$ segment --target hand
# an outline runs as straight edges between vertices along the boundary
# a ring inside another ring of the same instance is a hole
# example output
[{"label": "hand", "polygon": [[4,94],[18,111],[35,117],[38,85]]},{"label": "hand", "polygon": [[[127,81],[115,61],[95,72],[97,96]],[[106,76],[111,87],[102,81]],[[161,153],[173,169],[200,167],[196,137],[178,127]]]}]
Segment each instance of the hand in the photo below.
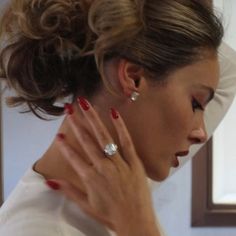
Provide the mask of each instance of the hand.
[{"label": "hand", "polygon": [[[148,185],[144,168],[136,153],[133,143],[123,120],[118,112],[113,109],[111,116],[112,122],[118,135],[120,144],[120,151],[108,159],[102,151],[107,143],[114,143],[113,139],[95,111],[88,101],[81,99],[83,106],[79,105],[89,125],[84,125],[75,121],[73,114],[68,115],[69,122],[80,146],[82,147],[84,152],[92,164],[90,165],[84,161],[87,158],[81,158],[71,146],[67,143],[66,139],[58,138],[59,148],[63,155],[71,166],[82,180],[86,190],[86,194],[82,193],[81,191],[71,184],[61,180],[55,180],[61,185],[61,190],[64,194],[75,202],[86,212],[93,217],[103,222],[109,223],[114,228],[122,227],[133,219],[136,224],[142,223],[155,222],[150,191]],[[82,107],[85,107],[85,111]]]}]

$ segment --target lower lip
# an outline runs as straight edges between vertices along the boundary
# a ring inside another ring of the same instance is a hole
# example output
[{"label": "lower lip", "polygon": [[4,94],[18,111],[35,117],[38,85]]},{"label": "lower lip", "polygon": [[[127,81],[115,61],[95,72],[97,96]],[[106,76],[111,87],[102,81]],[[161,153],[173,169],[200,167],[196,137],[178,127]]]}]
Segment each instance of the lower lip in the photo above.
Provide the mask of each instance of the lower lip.
[{"label": "lower lip", "polygon": [[177,156],[174,156],[173,161],[173,167],[176,168],[179,166],[179,161]]}]

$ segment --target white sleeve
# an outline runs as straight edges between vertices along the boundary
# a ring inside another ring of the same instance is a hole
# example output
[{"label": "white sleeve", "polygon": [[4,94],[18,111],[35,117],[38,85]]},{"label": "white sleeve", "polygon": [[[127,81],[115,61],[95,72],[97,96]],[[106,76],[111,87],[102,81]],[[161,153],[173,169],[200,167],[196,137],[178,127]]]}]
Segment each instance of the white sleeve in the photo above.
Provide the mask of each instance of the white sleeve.
[{"label": "white sleeve", "polygon": [[[236,52],[226,44],[222,43],[219,50],[220,74],[220,79],[218,87],[214,98],[209,104],[205,112],[205,122],[208,135],[208,138],[210,138],[217,127],[224,117],[231,105],[234,99],[236,92]],[[189,155],[186,157],[181,157],[180,162],[180,166],[176,169],[171,169],[170,176],[177,170],[182,167],[184,163],[185,163],[197,153],[197,152],[204,144],[196,145],[191,147]]]},{"label": "white sleeve", "polygon": [[[28,218],[13,220],[10,222],[5,223],[5,225],[1,225],[0,230],[0,235],[3,236],[65,236],[62,232],[59,225],[51,220],[45,219],[47,218],[33,217],[26,217]],[[78,233],[78,236],[86,236],[83,234],[79,235]]]}]

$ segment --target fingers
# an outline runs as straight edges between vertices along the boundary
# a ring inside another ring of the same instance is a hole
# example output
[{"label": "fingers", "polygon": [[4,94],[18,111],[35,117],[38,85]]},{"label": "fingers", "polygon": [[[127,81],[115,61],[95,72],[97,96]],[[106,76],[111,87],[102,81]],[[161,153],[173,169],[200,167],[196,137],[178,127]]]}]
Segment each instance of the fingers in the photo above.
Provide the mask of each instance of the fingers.
[{"label": "fingers", "polygon": [[78,142],[78,144],[83,151],[90,160],[90,161],[96,165],[98,165],[98,162],[102,160],[104,160],[104,155],[102,155],[102,150],[101,152],[100,147],[97,146],[97,144],[92,138],[89,134],[88,131],[81,127],[81,125],[77,123],[74,116],[72,115],[70,115],[67,117],[72,130]]},{"label": "fingers", "polygon": [[80,97],[78,100],[80,106],[83,113],[87,119],[91,127],[92,131],[96,138],[98,142],[101,149],[102,150],[104,150],[105,146],[109,143],[114,143],[113,139],[102,122],[97,113],[86,99]]},{"label": "fingers", "polygon": [[[106,163],[108,160],[113,162],[116,166],[117,169],[119,170],[124,167],[124,163],[125,164],[118,151],[111,157],[110,158],[106,158],[104,153],[104,149],[106,145],[110,143],[114,143],[113,139],[105,126],[101,120],[99,116],[95,110],[91,105],[86,99],[80,97],[78,100],[79,105],[91,128],[91,130],[96,139],[102,154],[101,158],[103,163]],[[94,163],[97,163],[97,165],[101,165],[101,159],[98,163],[98,158],[96,155],[92,155],[92,153],[89,147],[86,148],[89,149],[90,155],[94,156]],[[84,141],[82,145],[86,145]]]},{"label": "fingers", "polygon": [[[91,188],[92,185],[95,190],[99,182],[104,181],[105,176],[110,173],[114,173],[114,168],[109,168],[113,166],[107,166],[104,162],[96,160],[97,164],[97,165],[92,166],[87,163],[81,157],[66,141],[65,137],[63,138],[64,134],[58,134],[57,137],[57,143],[61,152],[66,159],[70,165],[81,178],[85,186],[86,187]],[[97,151],[96,147],[90,144],[90,148],[87,152],[89,156],[90,155],[94,156]],[[109,162],[106,163],[110,164],[109,160],[105,158],[102,159]],[[86,140],[85,139],[85,143],[87,143]],[[94,186],[94,182],[95,180],[95,184]]]},{"label": "fingers", "polygon": [[57,143],[59,147],[59,149],[63,155],[67,160],[70,164],[71,166],[76,172],[78,174],[82,177],[86,176],[88,171],[90,171],[92,167],[84,160],[78,154],[65,140],[65,135],[61,134],[58,134],[57,137]]},{"label": "fingers", "polygon": [[103,154],[100,150],[94,143],[93,139],[88,135],[83,135],[83,138],[79,137],[79,142],[80,148],[82,148],[87,157],[91,160],[93,166],[89,165],[80,154],[71,147],[67,142],[64,134],[58,134],[56,140],[60,151],[74,170],[78,174],[86,181],[88,181],[91,177],[91,179],[100,177],[98,175],[98,174],[102,174],[102,176],[107,169],[108,171],[108,166],[105,164],[110,164],[107,162],[110,162]]},{"label": "fingers", "polygon": [[102,166],[107,160],[111,160],[116,165],[117,169],[123,168],[125,163],[124,160],[131,165],[137,157],[132,140],[127,129],[123,120],[118,113],[118,111],[115,115],[115,109],[111,109],[111,114],[112,120],[119,138],[119,140],[121,145],[122,159],[118,151],[115,155],[110,158],[105,158],[104,151],[105,146],[109,143],[114,143],[113,139],[105,126],[99,117],[97,113],[87,100],[83,98],[79,98],[78,101],[83,114],[89,126],[89,127],[84,128],[92,134],[90,135],[86,135],[84,130],[80,124],[75,120],[75,116],[71,115],[74,113],[68,113],[67,111],[69,123],[81,147],[91,161],[98,169],[101,174],[101,170],[105,170]]},{"label": "fingers", "polygon": [[111,108],[111,115],[112,121],[118,135],[124,159],[131,165],[137,161],[137,157],[136,150],[135,150],[133,142],[126,126],[123,120],[118,111],[113,108]]}]

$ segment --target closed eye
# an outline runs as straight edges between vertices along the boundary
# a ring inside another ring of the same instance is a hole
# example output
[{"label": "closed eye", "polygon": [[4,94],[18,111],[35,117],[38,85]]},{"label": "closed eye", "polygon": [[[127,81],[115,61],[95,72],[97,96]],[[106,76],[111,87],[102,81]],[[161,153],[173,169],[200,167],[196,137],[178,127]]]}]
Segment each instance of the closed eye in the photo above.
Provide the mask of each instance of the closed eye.
[{"label": "closed eye", "polygon": [[192,108],[194,113],[196,109],[198,109],[204,111],[204,109],[202,105],[194,98],[192,98]]}]

